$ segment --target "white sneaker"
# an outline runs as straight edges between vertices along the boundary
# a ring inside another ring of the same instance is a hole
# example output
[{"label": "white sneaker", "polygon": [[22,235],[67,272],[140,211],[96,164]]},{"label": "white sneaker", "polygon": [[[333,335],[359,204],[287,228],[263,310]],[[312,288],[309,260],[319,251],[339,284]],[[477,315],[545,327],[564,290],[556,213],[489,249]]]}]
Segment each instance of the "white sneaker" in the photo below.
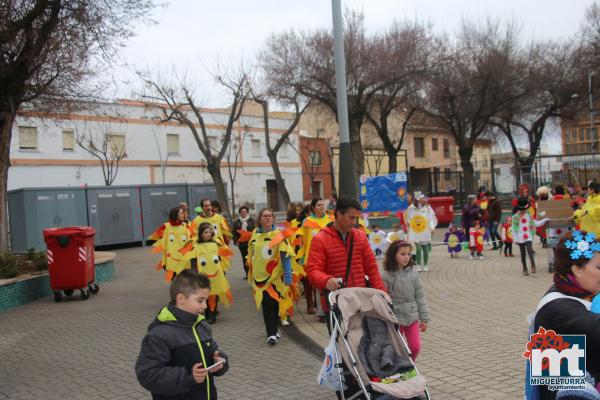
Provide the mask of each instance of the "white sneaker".
[{"label": "white sneaker", "polygon": [[270,345],[275,345],[278,341],[277,337],[274,335],[267,337],[267,343]]},{"label": "white sneaker", "polygon": [[429,267],[430,266],[426,265],[423,267],[423,271],[428,272],[429,271]]},{"label": "white sneaker", "polygon": [[486,258],[482,255],[480,256],[479,257],[480,260],[484,260]]},{"label": "white sneaker", "polygon": [[418,272],[422,272],[423,270],[422,266],[421,265],[417,265],[416,267],[416,271]]},{"label": "white sneaker", "polygon": [[469,260],[473,260],[475,258],[471,255],[469,255]]},{"label": "white sneaker", "polygon": [[291,323],[287,320],[281,320],[281,325],[284,326],[289,326],[290,324]]}]

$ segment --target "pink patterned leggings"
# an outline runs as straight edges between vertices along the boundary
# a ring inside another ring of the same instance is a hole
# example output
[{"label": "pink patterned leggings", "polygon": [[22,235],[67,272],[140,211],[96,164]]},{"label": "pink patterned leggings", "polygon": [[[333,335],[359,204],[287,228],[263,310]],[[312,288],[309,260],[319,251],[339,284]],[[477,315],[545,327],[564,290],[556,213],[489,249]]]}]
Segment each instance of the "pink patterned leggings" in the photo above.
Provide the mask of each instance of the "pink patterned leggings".
[{"label": "pink patterned leggings", "polygon": [[411,324],[407,326],[399,325],[399,332],[404,335],[408,346],[412,354],[411,357],[413,361],[416,360],[417,356],[420,352],[421,344],[419,328],[419,321],[416,321]]}]

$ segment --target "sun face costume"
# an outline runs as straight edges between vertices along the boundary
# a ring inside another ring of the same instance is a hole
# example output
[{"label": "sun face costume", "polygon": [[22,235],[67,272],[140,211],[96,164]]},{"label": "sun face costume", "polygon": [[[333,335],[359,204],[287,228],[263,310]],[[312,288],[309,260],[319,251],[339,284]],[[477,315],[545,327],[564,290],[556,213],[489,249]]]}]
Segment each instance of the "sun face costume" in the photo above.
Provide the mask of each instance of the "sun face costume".
[{"label": "sun face costume", "polygon": [[387,245],[386,236],[383,231],[372,231],[368,236],[370,246],[372,250],[377,258],[381,258],[386,250]]},{"label": "sun face costume", "polygon": [[260,308],[265,291],[275,300],[279,303],[279,314],[282,318],[287,315],[291,315],[293,310],[293,298],[298,296],[296,286],[291,277],[291,264],[289,271],[290,276],[288,281],[290,285],[284,284],[284,268],[282,255],[288,257],[290,260],[294,258],[294,251],[283,231],[275,229],[265,233],[256,228],[249,242],[248,255],[248,261],[249,267],[248,280],[254,291],[254,297],[257,309],[261,309]]},{"label": "sun face costume", "polygon": [[578,227],[581,230],[594,233],[595,235],[600,236],[600,194],[590,194],[581,209],[576,211],[573,216]]},{"label": "sun face costume", "polygon": [[230,231],[229,225],[226,220],[222,215],[215,213],[210,217],[206,217],[202,214],[198,215],[189,225],[190,234],[192,239],[197,239],[198,231],[198,227],[203,223],[208,223],[212,226],[214,234],[212,239],[216,242],[224,249],[223,251],[228,251],[229,254],[227,258],[223,258],[221,264],[224,271],[227,272],[231,264],[231,257],[233,252],[226,243],[227,242],[225,238],[232,238],[232,234]]},{"label": "sun face costume", "polygon": [[213,228],[214,233],[214,237],[219,241],[224,243],[226,242],[225,238],[229,239],[233,236],[230,229],[229,225],[227,221],[222,215],[216,213],[209,217],[205,217],[202,213],[194,218],[190,225],[191,235],[192,233],[192,238],[196,237],[198,233],[197,230],[200,224],[205,222],[210,224]]},{"label": "sun face costume", "polygon": [[156,270],[165,270],[166,273],[165,278],[166,282],[171,282],[174,276],[178,274],[185,269],[190,269],[190,264],[189,260],[185,260],[179,251],[186,243],[189,239],[189,233],[187,225],[179,221],[170,221],[165,223],[155,230],[147,239],[156,241],[153,245],[152,253],[162,253],[161,259],[156,265]]},{"label": "sun face costume", "polygon": [[180,251],[181,257],[187,260],[196,259],[198,272],[203,273],[210,279],[210,293],[207,304],[211,311],[215,310],[218,298],[219,302],[228,307],[233,301],[232,294],[230,290],[230,286],[222,267],[222,260],[232,256],[224,248],[220,247],[218,243],[211,241],[199,243],[194,241],[189,241]]},{"label": "sun face costume", "polygon": [[301,245],[297,256],[301,265],[305,265],[305,262],[308,258],[313,237],[320,231],[326,227],[330,223],[334,221],[331,215],[325,214],[324,216],[318,217],[311,215],[304,220],[298,232],[301,239]]}]

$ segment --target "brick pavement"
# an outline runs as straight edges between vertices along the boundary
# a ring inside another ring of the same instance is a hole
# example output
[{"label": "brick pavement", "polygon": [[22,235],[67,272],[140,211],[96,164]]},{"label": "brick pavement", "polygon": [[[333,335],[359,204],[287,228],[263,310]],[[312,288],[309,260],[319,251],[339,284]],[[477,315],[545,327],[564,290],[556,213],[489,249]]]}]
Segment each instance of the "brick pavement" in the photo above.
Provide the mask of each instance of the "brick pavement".
[{"label": "brick pavement", "polygon": [[[161,275],[153,270],[156,256],[148,254],[149,248],[135,248],[117,251],[114,280],[101,285],[100,294],[83,303],[75,295],[73,300],[55,304],[50,297],[0,314],[0,400],[9,399],[147,399],[150,395],[137,383],[133,370],[140,343],[148,325],[157,312],[168,300],[168,291]],[[230,310],[223,311],[214,327],[214,336],[231,358],[231,369],[225,376],[217,379],[220,399],[303,399],[310,397],[317,399],[332,398],[331,394],[322,390],[315,382],[321,363],[285,336],[276,347],[268,347],[261,315],[254,306],[250,289],[243,279],[238,255],[230,275],[235,303]]]},{"label": "brick pavement", "polygon": [[[118,250],[113,280],[102,285],[100,294],[85,302],[75,299],[55,305],[50,297],[0,314],[0,399],[132,399],[150,397],[138,384],[132,371],[141,339],[149,322],[169,297],[161,276],[153,271],[154,257],[142,248]],[[428,300],[432,320],[423,338],[422,351],[416,364],[430,382],[429,387],[433,399],[521,399],[524,363],[520,356],[523,351],[527,329],[525,319],[552,281],[545,271],[545,251],[536,245],[539,273],[525,277],[521,275],[518,257],[508,259],[487,251],[485,261],[471,261],[465,258],[450,259],[444,247],[435,247],[432,256],[432,271],[420,274]],[[230,273],[235,304],[221,314],[213,330],[221,347],[231,355],[231,370],[217,382],[221,399],[303,399],[309,397],[320,399],[335,398],[314,383],[321,363],[284,335],[282,342],[273,348],[267,347],[261,316],[252,303],[250,290],[241,278],[238,255]],[[298,313],[293,319],[295,326],[322,345],[327,341],[325,325],[316,322],[314,316]]]},{"label": "brick pavement", "polygon": [[[431,261],[431,271],[420,274],[428,302],[431,320],[427,332],[422,335],[422,348],[416,366],[428,378],[430,394],[433,400],[470,399],[522,399],[524,377],[524,359],[520,357],[524,350],[527,334],[526,315],[533,311],[539,300],[551,284],[551,274],[547,273],[547,252],[538,245],[536,240],[535,248],[538,273],[527,276],[522,276],[518,247],[514,248],[515,258],[506,258],[497,252],[485,251],[485,261],[469,260],[463,251],[461,258],[451,259],[445,246],[433,247]],[[294,320],[298,327],[320,345],[325,346],[327,342],[327,333],[325,325],[317,322],[314,316],[300,313]],[[303,303],[298,310],[306,310]],[[435,236],[441,237],[439,229]]]}]

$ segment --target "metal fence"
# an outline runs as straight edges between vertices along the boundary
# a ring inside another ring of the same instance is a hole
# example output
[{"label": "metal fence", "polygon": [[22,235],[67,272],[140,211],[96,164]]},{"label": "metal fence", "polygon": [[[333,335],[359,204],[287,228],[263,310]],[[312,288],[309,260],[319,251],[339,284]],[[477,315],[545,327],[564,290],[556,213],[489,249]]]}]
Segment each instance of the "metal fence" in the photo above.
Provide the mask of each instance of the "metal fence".
[{"label": "metal fence", "polygon": [[[600,153],[588,153],[576,155],[547,155],[537,156],[530,168],[521,167],[514,157],[505,157],[488,160],[479,160],[473,164],[474,168],[475,187],[485,187],[501,197],[509,197],[515,194],[519,185],[523,182],[529,183],[534,189],[540,186],[545,185],[552,187],[559,184],[569,187],[585,186],[589,180],[600,180]],[[419,176],[411,176],[411,189],[427,192],[431,196],[441,196],[450,195],[455,197],[455,204],[463,205],[468,194],[464,189],[464,175],[459,163],[432,168]]]}]

